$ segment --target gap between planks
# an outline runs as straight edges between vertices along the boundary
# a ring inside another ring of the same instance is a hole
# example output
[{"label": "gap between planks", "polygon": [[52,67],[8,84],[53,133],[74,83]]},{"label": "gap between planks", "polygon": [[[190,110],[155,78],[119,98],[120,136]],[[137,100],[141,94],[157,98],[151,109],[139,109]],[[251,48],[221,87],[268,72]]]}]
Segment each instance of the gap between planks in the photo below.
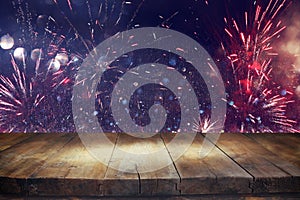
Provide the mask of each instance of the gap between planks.
[{"label": "gap between planks", "polygon": [[[231,194],[292,192],[299,191],[299,168],[279,158],[272,152],[268,150],[260,143],[253,139],[241,134],[222,134],[215,148],[207,158],[198,159],[198,152],[203,140],[203,136],[197,135],[193,144],[187,150],[182,157],[177,160],[173,159],[172,149],[168,145],[170,138],[164,135],[151,141],[153,146],[166,147],[165,159],[170,159],[171,165],[155,172],[147,173],[139,173],[139,169],[133,174],[116,171],[110,167],[113,162],[121,164],[124,159],[115,155],[115,148],[111,154],[109,166],[102,169],[88,153],[77,136],[50,135],[35,135],[19,141],[0,152],[1,160],[0,172],[3,177],[5,173],[8,179],[0,187],[0,191],[7,188],[9,183],[15,186],[11,188],[21,192],[26,192],[32,195],[49,195],[49,188],[42,185],[46,183],[52,185],[59,183],[56,188],[52,187],[52,192],[58,192],[62,195],[70,195],[76,191],[78,195],[91,194],[98,196],[142,196],[167,194],[171,195],[190,194]],[[121,137],[113,135],[111,139],[117,148],[130,150],[127,144],[133,141],[125,135]],[[100,177],[98,172],[87,175],[85,167],[80,169],[80,162],[83,158],[89,160],[91,164],[86,167],[92,169],[96,168],[102,172]],[[68,152],[69,156],[65,164],[65,172],[60,167],[60,159],[64,158],[62,152]],[[26,178],[26,188],[20,188],[19,183],[9,177]],[[59,176],[45,176],[52,170],[57,173],[66,173]],[[12,169],[7,168],[10,161],[14,161],[16,166],[21,166],[21,170],[12,165]],[[22,162],[23,158],[31,160],[30,164]],[[89,190],[85,189],[91,182],[93,186]],[[78,155],[73,158],[77,151]],[[40,144],[40,148],[35,147]],[[3,153],[7,154],[3,158]]]}]

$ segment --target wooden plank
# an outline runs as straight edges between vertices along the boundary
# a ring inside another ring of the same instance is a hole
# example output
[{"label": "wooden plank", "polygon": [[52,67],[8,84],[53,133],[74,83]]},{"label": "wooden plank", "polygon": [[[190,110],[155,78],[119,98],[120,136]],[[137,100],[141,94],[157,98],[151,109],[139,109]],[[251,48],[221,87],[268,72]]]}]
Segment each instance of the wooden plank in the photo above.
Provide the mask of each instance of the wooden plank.
[{"label": "wooden plank", "polygon": [[[159,135],[149,138],[137,138],[124,134],[120,134],[116,144],[116,147],[111,160],[104,182],[104,187],[105,195],[158,195],[179,194],[179,191],[176,190],[176,186],[180,180],[176,170],[172,164],[155,171],[149,171],[157,168],[159,162],[172,163],[171,159],[164,147],[164,144]],[[159,157],[151,157],[145,156],[147,153],[151,153],[162,150]],[[126,152],[137,153],[135,155],[123,153]],[[144,164],[135,164],[139,161]],[[122,171],[126,168],[126,172]]]},{"label": "wooden plank", "polygon": [[72,195],[85,196],[100,196],[100,189],[107,167],[91,155],[86,149],[77,135],[75,138],[61,149],[53,156],[46,161],[42,167],[28,178],[28,184],[34,189],[29,191],[29,195],[34,195],[45,196],[54,194],[60,196]]},{"label": "wooden plank", "polygon": [[0,194],[11,194],[26,195],[26,188],[25,190],[26,184],[26,180],[22,179],[6,177],[4,176],[0,176]]},{"label": "wooden plank", "polygon": [[139,187],[139,178],[137,174],[121,172],[117,170],[110,168],[109,167],[103,181],[103,184],[100,189],[102,193],[101,194],[101,195],[106,196],[138,196],[140,192]]},{"label": "wooden plank", "polygon": [[300,167],[300,134],[289,134],[283,133],[285,134],[247,134],[248,137],[250,137],[267,149],[278,156],[282,159],[288,161],[293,164],[299,167]]},{"label": "wooden plank", "polygon": [[[275,194],[253,195],[246,194],[242,195],[207,195],[195,195],[173,196],[164,196],[132,197],[103,197],[99,198],[91,197],[79,197],[75,196],[61,197],[49,197],[45,198],[37,197],[31,197],[27,199],[34,200],[39,200],[43,199],[50,200],[94,200],[138,200],[191,200],[296,200],[300,198],[299,194],[284,193],[284,194],[279,193],[281,194]],[[1,195],[0,193],[0,200],[23,200],[28,198],[26,198],[14,195]]]},{"label": "wooden plank", "polygon": [[[252,181],[252,177],[224,154],[220,150],[215,148],[204,158],[199,158],[199,151],[203,141],[203,136],[197,134],[193,143],[181,157],[174,162],[179,173],[181,178],[181,182],[179,188],[182,194],[230,194],[247,193],[251,193],[251,188],[250,190],[249,185]],[[172,157],[174,157],[174,153],[172,148],[168,148]],[[166,143],[169,143],[169,138],[163,135],[163,137]],[[182,141],[183,144],[185,141]]]},{"label": "wooden plank", "polygon": [[28,138],[33,136],[35,134],[29,134],[13,133],[15,134],[7,133],[0,133],[0,151],[2,151],[13,146],[14,145],[19,143],[23,141],[24,140],[28,139]]},{"label": "wooden plank", "polygon": [[140,195],[145,196],[166,195],[178,195],[181,193],[178,189],[178,185],[180,184],[180,178],[174,166],[172,165],[168,165],[168,166],[153,172],[143,173],[140,174],[140,183],[141,187],[140,191]]},{"label": "wooden plank", "polygon": [[[159,149],[163,149],[163,152],[160,152],[158,156],[154,158],[153,157],[149,158],[148,163],[153,169],[157,168],[157,170],[145,173],[140,173],[140,181],[141,189],[140,193],[147,196],[152,195],[179,195],[180,191],[178,190],[178,186],[180,183],[180,178],[178,173],[175,167],[172,159],[170,156],[160,135],[155,136],[150,138],[146,140],[150,148],[150,152],[152,152]],[[160,165],[154,165],[154,163],[160,163]],[[166,166],[160,169],[160,166]],[[167,163],[171,163],[168,166]]]},{"label": "wooden plank", "polygon": [[262,146],[250,138],[244,135],[240,134],[222,134],[219,140],[217,145],[228,155],[243,168],[249,172],[254,178],[254,182],[250,185],[254,193],[264,193],[287,192],[300,192],[300,183],[299,179],[300,175],[300,169],[289,163],[281,159],[276,155],[262,147]]},{"label": "wooden plank", "polygon": [[[175,158],[172,154],[172,147],[153,158],[149,157],[145,162],[150,163],[150,168],[155,168],[159,170],[145,173],[147,166],[132,165],[133,160],[137,158],[143,153],[155,152],[159,149],[166,147],[173,138],[164,134],[147,139],[137,139],[124,134],[118,137],[114,133],[106,136],[117,146],[109,156],[109,168],[101,163],[88,152],[77,135],[71,134],[33,134],[33,136],[23,140],[0,152],[0,193],[26,195],[39,199],[42,196],[71,196],[78,197],[115,196],[140,197],[145,197],[181,195],[205,195],[200,197],[213,197],[208,195],[223,195],[252,196],[264,194],[292,193],[300,192],[299,168],[284,159],[298,160],[298,139],[283,140],[287,137],[280,139],[274,137],[274,146],[270,141],[273,137],[267,135],[261,139],[259,135],[247,136],[240,134],[222,134],[218,142],[217,147],[213,149],[207,157],[199,159],[199,151],[204,139],[202,135],[197,135],[191,147],[175,162],[160,169],[156,165],[164,162],[171,163]],[[95,153],[109,153],[107,144],[95,140],[96,148]],[[129,151],[137,153],[134,157],[122,154],[117,150]],[[125,167],[130,173],[116,170]],[[263,140],[267,145],[261,144]],[[294,147],[295,152],[291,151]]]},{"label": "wooden plank", "polygon": [[[37,134],[33,137],[29,138],[29,139],[17,144],[13,147],[0,152],[0,182],[2,183],[0,188],[0,192],[5,193],[19,193],[23,194],[27,190],[26,179],[37,169],[44,164],[47,159],[54,154],[60,149],[75,136],[71,134]],[[7,181],[8,178],[11,181]]]}]

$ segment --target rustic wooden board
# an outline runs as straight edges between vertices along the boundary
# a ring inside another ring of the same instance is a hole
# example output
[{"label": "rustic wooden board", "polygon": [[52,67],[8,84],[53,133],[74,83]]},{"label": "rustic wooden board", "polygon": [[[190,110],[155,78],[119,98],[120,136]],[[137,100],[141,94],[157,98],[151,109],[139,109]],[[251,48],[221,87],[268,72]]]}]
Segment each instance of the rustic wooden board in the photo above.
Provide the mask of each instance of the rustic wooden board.
[{"label": "rustic wooden board", "polygon": [[105,196],[137,196],[140,194],[139,179],[138,174],[120,172],[114,169],[109,168],[105,176],[103,181],[103,185],[101,187],[102,195]]},{"label": "rustic wooden board", "polygon": [[[251,189],[248,187],[252,180],[251,176],[223,153],[219,149],[215,148],[204,158],[200,158],[199,153],[200,148],[203,141],[203,136],[198,134],[195,139],[194,142],[186,152],[179,159],[174,162],[176,166],[181,178],[181,182],[179,188],[182,194],[224,194],[229,193],[233,194],[244,193],[251,193]],[[163,135],[163,137],[168,144],[168,138]],[[171,156],[174,154],[170,151]]]},{"label": "rustic wooden board", "polygon": [[300,167],[300,134],[290,134],[284,133],[282,134],[247,134],[248,137],[250,137],[256,141],[264,147],[281,158],[282,159],[288,161],[297,166]]},{"label": "rustic wooden board", "polygon": [[4,133],[0,133],[0,151],[2,151],[13,146],[14,145],[23,141],[33,136],[35,134],[26,134],[16,133],[12,134]]},{"label": "rustic wooden board", "polygon": [[92,156],[86,149],[81,142],[80,138],[76,136],[53,156],[46,161],[43,166],[42,166],[32,174],[28,180],[28,184],[35,189],[29,191],[29,195],[37,195],[42,196],[54,194],[65,196],[66,195],[90,195],[95,196],[99,195],[102,182],[107,167]]},{"label": "rustic wooden board", "polygon": [[219,148],[226,153],[226,154],[254,177],[254,181],[250,186],[254,193],[264,193],[287,192],[300,192],[300,169],[293,165],[288,162],[281,159],[276,155],[269,151],[259,144],[250,138],[244,135],[240,134],[222,134],[217,144]]},{"label": "rustic wooden board", "polygon": [[1,153],[0,166],[0,175],[3,176],[22,178],[27,178],[45,162],[48,158],[54,154],[60,149],[74,137],[74,135],[68,134],[43,134],[39,135],[32,137],[24,142],[16,145],[12,148],[6,150]]},{"label": "rustic wooden board", "polygon": [[[105,144],[95,140],[96,147],[94,153],[107,153],[109,163],[108,167],[100,162],[87,151],[77,134],[35,134],[15,137],[8,134],[0,135],[2,145],[8,147],[0,151],[0,193],[11,194],[16,194],[38,198],[42,196],[66,196],[83,197],[118,196],[137,197],[172,196],[193,195],[228,195],[244,196],[267,194],[275,195],[279,193],[290,194],[295,194],[300,191],[300,168],[294,164],[299,162],[299,144],[300,140],[299,136],[263,135],[222,134],[215,147],[206,158],[199,158],[199,151],[205,137],[198,134],[193,143],[179,159],[175,160],[171,148],[165,149],[174,137],[163,134],[147,139],[135,139],[127,135],[106,134],[115,148],[111,149]],[[147,160],[151,167],[157,167],[157,163],[167,160],[170,164],[156,171],[144,173],[141,166],[134,168],[130,164],[131,158],[120,154],[115,150],[134,151],[138,154],[149,151],[154,151],[161,148],[165,150],[158,157]],[[118,167],[127,167],[132,168],[131,173],[118,171]],[[116,169],[111,168],[113,165]]]},{"label": "rustic wooden board", "polygon": [[47,159],[53,155],[74,137],[74,135],[68,134],[36,134],[36,135],[28,139],[21,143],[16,144],[13,148],[9,148],[1,152],[0,157],[0,192],[11,193],[26,193],[27,187],[27,178],[43,165]]},{"label": "rustic wooden board", "polygon": [[[105,179],[104,189],[107,193],[105,194],[116,195],[144,195],[173,194],[180,194],[176,187],[179,181],[179,178],[176,170],[172,164],[172,162],[171,158],[166,150],[163,142],[159,135],[149,138],[141,139],[137,139],[125,134],[120,134],[116,144],[116,148],[113,154]],[[141,165],[136,166],[131,162],[133,158],[131,155],[123,154],[120,151],[135,153],[139,154],[140,153],[152,152],[158,149],[164,149],[159,158],[152,160],[147,160],[146,166],[155,167],[155,162],[169,161],[170,165],[154,172],[150,172],[146,173],[146,169]],[[126,172],[116,170],[118,167],[129,170]],[[114,168],[110,168],[113,164]]]},{"label": "rustic wooden board", "polygon": [[[137,174],[125,173],[123,173],[109,167],[109,164],[108,166],[103,179],[103,183],[100,187],[100,195],[103,196],[117,196],[128,195],[132,195],[134,196],[138,194],[139,188],[138,182],[138,178]],[[113,141],[117,142],[119,138],[119,133],[114,136],[109,134],[108,137],[110,137],[110,140]],[[115,140],[111,139],[115,136]]]}]

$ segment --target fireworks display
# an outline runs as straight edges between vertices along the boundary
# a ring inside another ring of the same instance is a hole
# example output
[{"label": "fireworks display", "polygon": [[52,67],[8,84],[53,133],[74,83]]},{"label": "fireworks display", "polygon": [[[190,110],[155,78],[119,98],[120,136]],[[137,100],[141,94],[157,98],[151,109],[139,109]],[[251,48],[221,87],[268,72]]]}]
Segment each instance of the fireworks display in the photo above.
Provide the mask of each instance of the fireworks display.
[{"label": "fireworks display", "polygon": [[244,17],[244,24],[240,24],[233,18],[225,18],[226,27],[225,30],[229,38],[222,42],[222,47],[228,58],[232,69],[233,78],[226,83],[234,89],[227,90],[229,91],[227,102],[234,110],[234,118],[237,122],[237,130],[241,132],[295,132],[294,126],[297,122],[286,117],[286,110],[289,103],[293,103],[292,96],[292,92],[275,83],[272,79],[272,61],[277,54],[273,47],[273,43],[274,39],[278,38],[282,31],[286,28],[281,21],[277,19],[277,15],[287,6],[288,1],[269,1],[267,5],[263,6],[254,2],[254,13],[245,12]]},{"label": "fireworks display", "polygon": [[[276,70],[285,68],[286,63],[282,62],[281,51],[277,50],[279,40],[282,48],[287,49],[284,45],[288,45],[281,37],[289,27],[287,23],[283,20],[285,12],[291,8],[294,3],[288,0],[255,1],[249,0],[244,3],[237,3],[238,1],[199,0],[183,1],[173,1],[169,0],[158,2],[143,0],[97,0],[93,1],[85,0],[44,0],[40,1],[14,0],[0,3],[8,10],[1,15],[0,29],[0,132],[76,132],[72,112],[72,89],[74,85],[83,83],[75,82],[77,71],[83,61],[92,49],[103,41],[119,32],[140,27],[155,26],[176,30],[188,35],[205,47],[215,60],[223,77],[227,96],[225,100],[228,105],[227,117],[224,129],[228,132],[299,132],[298,109],[291,109],[299,104],[299,99],[294,93],[299,93],[296,80],[299,76],[299,70],[295,72],[292,86],[283,84],[276,75]],[[194,128],[200,132],[206,132],[213,131],[215,122],[209,120],[210,106],[208,101],[199,107],[199,119],[191,119],[191,125],[195,120]],[[95,115],[99,115],[99,123],[106,123],[105,131],[112,131],[116,125],[111,115],[101,114],[96,106],[110,106],[104,92],[94,99],[100,102],[96,105]],[[139,56],[137,52],[126,55],[112,64],[131,67],[137,65],[150,54]],[[175,98],[173,104],[176,104],[174,114],[171,107],[172,103],[161,100],[161,104],[169,105],[168,110],[176,121],[175,126],[165,125],[165,131],[176,131],[180,124],[180,112]],[[174,55],[163,52],[160,60],[171,67],[177,69],[181,58],[174,59]],[[107,73],[109,82],[114,83],[116,74]],[[297,41],[300,35],[295,33],[292,38]],[[182,71],[183,76],[187,76],[192,71]],[[192,74],[191,79],[199,79],[200,84],[202,79]],[[189,68],[180,66],[181,70]],[[98,85],[102,89],[106,85]],[[152,54],[159,57],[159,53]],[[299,65],[297,62],[289,64]],[[142,118],[140,124],[145,123]],[[298,65],[293,68],[299,69]]]},{"label": "fireworks display", "polygon": [[[75,39],[67,41],[64,35],[55,30],[57,26],[53,18],[42,15],[37,16],[35,24],[27,3],[11,1],[12,5],[17,12],[17,21],[20,26],[21,33],[17,38],[7,34],[1,37],[1,47],[5,50],[3,56],[1,66],[3,74],[0,75],[0,89],[1,93],[0,98],[0,132],[66,132],[75,131],[74,126],[68,122],[71,118],[71,110],[70,103],[72,83],[72,74],[80,62],[80,58],[77,53],[68,52],[65,47]],[[4,67],[9,69],[5,71]]]}]

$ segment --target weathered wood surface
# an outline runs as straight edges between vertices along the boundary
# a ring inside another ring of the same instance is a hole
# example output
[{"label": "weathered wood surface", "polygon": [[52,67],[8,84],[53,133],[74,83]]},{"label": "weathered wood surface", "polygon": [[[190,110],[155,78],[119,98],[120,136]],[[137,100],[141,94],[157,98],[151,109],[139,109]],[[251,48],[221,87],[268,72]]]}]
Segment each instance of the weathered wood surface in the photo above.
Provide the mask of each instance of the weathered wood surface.
[{"label": "weathered wood surface", "polygon": [[[155,163],[159,162],[160,160],[164,160],[166,162],[173,163],[168,153],[160,136],[158,135],[154,137],[142,139],[137,139],[127,135],[120,135],[117,140],[115,152],[113,153],[107,173],[104,180],[110,184],[104,184],[105,189],[103,190],[109,192],[105,195],[150,195],[171,194],[173,195],[180,194],[176,187],[180,180],[180,179],[175,168],[172,164],[160,169],[151,172],[143,166],[151,166],[155,167]],[[132,162],[135,158],[135,154],[144,153],[151,153],[160,149],[164,149],[160,156],[155,158],[151,157],[146,157],[150,160],[140,160],[142,164],[135,165],[136,161]],[[121,168],[127,171],[121,170],[117,170]]]},{"label": "weathered wood surface", "polygon": [[[300,139],[299,135],[276,135],[256,134],[252,135],[232,134],[222,134],[215,148],[204,158],[199,158],[199,151],[204,139],[203,135],[197,135],[193,143],[181,157],[176,160],[172,148],[167,147],[172,138],[166,135],[159,135],[145,139],[135,139],[127,135],[117,135],[111,134],[107,135],[115,146],[112,152],[107,151],[109,160],[108,166],[104,165],[89,153],[76,134],[0,134],[0,194],[18,195],[38,197],[45,196],[74,196],[93,197],[126,196],[130,197],[153,196],[207,195],[252,195],[267,194],[274,195],[282,193],[296,195],[300,190],[300,151],[299,147]],[[118,151],[142,153],[155,151],[162,149],[158,158],[149,158],[148,165],[155,164],[161,160],[167,161],[171,164],[152,172],[145,172],[144,165],[132,165],[133,158]],[[106,144],[98,144],[102,147],[96,150],[100,153],[106,148]],[[119,168],[125,169],[129,172],[118,171]]]},{"label": "weathered wood surface", "polygon": [[82,144],[79,137],[74,137],[71,141],[58,151],[56,155],[50,158],[37,170],[32,174],[28,180],[29,190],[29,195],[39,195],[43,196],[47,195],[56,194],[61,196],[68,195],[87,195],[96,196],[100,194],[100,187],[106,171],[106,166],[99,162],[89,154],[89,153]]},{"label": "weathered wood surface", "polygon": [[254,193],[263,193],[286,192],[300,192],[300,168],[297,167],[282,159],[272,152],[266,149],[250,138],[246,136],[241,134],[222,134],[217,144],[219,148],[238,164],[246,171],[253,176],[254,180],[250,185],[250,186]]},{"label": "weathered wood surface", "polygon": [[250,137],[267,149],[278,156],[282,159],[286,160],[299,167],[300,167],[300,134],[288,134],[284,133],[286,134],[277,134],[274,138],[274,134],[247,134],[248,137]]},{"label": "weathered wood surface", "polygon": [[0,151],[2,151],[9,148],[14,145],[23,141],[33,136],[33,134],[21,134],[18,133],[14,134],[0,134]]},{"label": "weathered wood surface", "polygon": [[[23,143],[18,143],[12,147],[5,150],[1,152],[0,157],[0,192],[16,193],[15,192],[23,194],[27,192],[27,178],[43,165],[49,157],[53,156],[60,149],[74,137],[74,135],[62,134],[40,134],[23,141]],[[11,135],[7,135],[8,139]]]},{"label": "weathered wood surface", "polygon": [[[179,188],[182,194],[207,194],[232,193],[236,194],[241,193],[251,193],[251,188],[250,190],[249,185],[252,181],[252,177],[245,171],[223,153],[219,149],[215,148],[204,158],[200,158],[199,153],[200,148],[202,143],[204,139],[202,135],[197,135],[193,143],[190,147],[175,163],[181,178],[181,182]],[[170,152],[171,156],[173,156],[173,152]]]}]

